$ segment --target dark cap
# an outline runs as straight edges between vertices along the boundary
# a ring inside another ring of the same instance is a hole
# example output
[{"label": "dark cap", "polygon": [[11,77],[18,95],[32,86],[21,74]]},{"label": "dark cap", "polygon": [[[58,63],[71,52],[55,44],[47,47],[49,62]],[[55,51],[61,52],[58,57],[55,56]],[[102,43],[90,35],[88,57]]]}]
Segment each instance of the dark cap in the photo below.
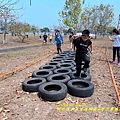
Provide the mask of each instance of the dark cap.
[{"label": "dark cap", "polygon": [[90,32],[90,31],[86,29],[87,30],[83,30],[82,32],[82,36],[89,36]]},{"label": "dark cap", "polygon": [[61,32],[58,30],[56,30],[56,32]]}]

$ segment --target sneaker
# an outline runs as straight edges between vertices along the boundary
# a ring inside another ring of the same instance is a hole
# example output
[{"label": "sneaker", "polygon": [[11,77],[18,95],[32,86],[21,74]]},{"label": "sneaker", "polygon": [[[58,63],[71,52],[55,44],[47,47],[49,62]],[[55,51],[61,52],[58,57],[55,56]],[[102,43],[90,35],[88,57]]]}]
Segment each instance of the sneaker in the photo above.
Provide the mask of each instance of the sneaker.
[{"label": "sneaker", "polygon": [[119,61],[118,66],[120,66],[120,62]]},{"label": "sneaker", "polygon": [[115,61],[110,62],[113,63],[115,63]]},{"label": "sneaker", "polygon": [[87,76],[88,74],[87,70],[86,72],[83,73]]},{"label": "sneaker", "polygon": [[87,68],[84,68],[84,74],[87,75],[88,75],[88,73]]},{"label": "sneaker", "polygon": [[79,78],[81,78],[81,74],[80,72]]}]

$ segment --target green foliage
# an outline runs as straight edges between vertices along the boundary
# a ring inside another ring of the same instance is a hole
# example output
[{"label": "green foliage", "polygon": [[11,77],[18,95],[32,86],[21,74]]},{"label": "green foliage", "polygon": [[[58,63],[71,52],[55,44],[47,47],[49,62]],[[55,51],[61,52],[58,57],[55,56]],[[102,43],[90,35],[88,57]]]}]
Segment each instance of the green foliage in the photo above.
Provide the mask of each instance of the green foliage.
[{"label": "green foliage", "polygon": [[32,26],[31,27],[31,32],[35,33],[36,31],[37,33],[37,29],[34,25]]},{"label": "green foliage", "polygon": [[81,4],[82,6],[81,0],[66,0],[64,8],[60,13],[59,11],[59,15],[61,19],[62,23],[68,27],[70,27],[74,29],[76,29],[78,25],[79,21],[79,19],[82,9],[81,8]]},{"label": "green foliage", "polygon": [[45,27],[42,29],[39,30],[43,33],[44,32],[47,33],[45,32],[50,32],[49,28]]},{"label": "green foliage", "polygon": [[80,25],[81,23],[82,28],[85,28],[90,30],[95,33],[101,33],[101,34],[106,32],[107,30],[107,26],[108,28],[111,23],[113,19],[114,15],[113,10],[114,12],[113,6],[108,4],[108,5],[99,4],[101,5],[99,6],[95,6],[95,5],[92,7],[85,7],[85,8],[82,14],[81,15],[81,20]]}]

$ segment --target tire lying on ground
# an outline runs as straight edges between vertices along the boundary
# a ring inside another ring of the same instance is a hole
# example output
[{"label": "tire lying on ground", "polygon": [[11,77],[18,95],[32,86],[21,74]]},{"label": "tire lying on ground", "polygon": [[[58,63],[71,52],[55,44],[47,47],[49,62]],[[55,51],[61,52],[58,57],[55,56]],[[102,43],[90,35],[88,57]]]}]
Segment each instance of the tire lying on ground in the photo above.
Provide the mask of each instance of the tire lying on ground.
[{"label": "tire lying on ground", "polygon": [[[86,72],[90,74],[90,68],[87,68]],[[76,70],[76,66],[72,68],[72,71],[75,72]],[[84,71],[83,67],[82,70],[83,71]]]},{"label": "tire lying on ground", "polygon": [[73,71],[70,69],[59,68],[57,68],[59,69],[55,69],[54,72],[56,74],[57,74],[59,73],[68,75]]},{"label": "tire lying on ground", "polygon": [[30,78],[32,79],[24,80],[22,83],[22,89],[27,92],[38,92],[38,87],[42,84],[46,82],[46,79],[44,78]]},{"label": "tire lying on ground", "polygon": [[75,57],[68,57],[68,56],[62,59],[69,60],[75,60]]},{"label": "tire lying on ground", "polygon": [[56,65],[43,65],[45,66],[40,66],[39,69],[44,69],[51,70],[51,71],[56,69]]},{"label": "tire lying on ground", "polygon": [[43,100],[47,101],[51,101],[52,102],[61,100],[65,98],[67,94],[67,86],[66,85],[62,83],[52,82],[48,82],[41,84],[38,89],[38,96],[42,98]]},{"label": "tire lying on ground", "polygon": [[32,73],[32,77],[35,78],[33,77],[42,78],[40,77],[45,78],[46,78],[50,75],[54,73],[50,70],[44,69],[40,69],[42,70],[37,70]]},{"label": "tire lying on ground", "polygon": [[71,63],[59,63],[61,64],[57,65],[58,68],[63,68],[70,69],[75,66]]},{"label": "tire lying on ground", "polygon": [[64,58],[68,56],[69,55],[65,54],[60,53],[59,56],[62,56]]},{"label": "tire lying on ground", "polygon": [[68,81],[67,85],[68,89],[68,93],[71,95],[78,97],[83,97],[81,98],[90,97],[92,94],[93,96],[94,89],[94,85],[88,81],[81,80],[77,79],[73,79],[73,80]]},{"label": "tire lying on ground", "polygon": [[91,76],[89,73],[87,75],[83,73],[81,73],[81,77],[76,77],[74,74],[77,72],[75,71],[69,74],[69,75],[71,79],[83,79],[85,81],[89,81],[90,82],[92,77]]},{"label": "tire lying on ground", "polygon": [[57,62],[52,61],[54,62],[49,62],[45,64],[48,65],[56,65],[56,66],[60,63],[56,61]]},{"label": "tire lying on ground", "polygon": [[51,62],[63,62],[63,59],[52,59]]},{"label": "tire lying on ground", "polygon": [[63,60],[63,63],[70,63],[75,64],[74,60]]},{"label": "tire lying on ground", "polygon": [[53,74],[47,77],[47,81],[52,82],[56,82],[67,83],[70,79],[69,75],[61,74],[63,73],[59,73],[57,74]]},{"label": "tire lying on ground", "polygon": [[56,56],[54,57],[52,58],[54,59],[62,59],[66,56]]}]

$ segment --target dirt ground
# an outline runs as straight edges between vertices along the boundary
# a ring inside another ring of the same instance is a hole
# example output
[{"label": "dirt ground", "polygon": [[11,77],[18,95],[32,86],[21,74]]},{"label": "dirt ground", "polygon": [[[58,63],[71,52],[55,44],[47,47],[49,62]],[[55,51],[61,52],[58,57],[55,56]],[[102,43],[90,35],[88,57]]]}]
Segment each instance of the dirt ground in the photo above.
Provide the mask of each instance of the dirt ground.
[{"label": "dirt ground", "polygon": [[[37,48],[32,48],[24,50],[11,52],[4,54],[0,54],[0,74],[7,72],[16,68],[17,67],[21,67],[30,62],[41,58],[47,54],[51,54],[52,55],[38,62],[31,66],[12,75],[10,75],[5,79],[0,78],[0,120],[64,120],[120,120],[120,115],[117,108],[117,99],[115,91],[113,85],[110,72],[108,66],[105,55],[100,50],[105,51],[107,46],[107,51],[109,60],[112,60],[112,42],[105,38],[104,39],[100,38],[96,40],[92,40],[93,42],[93,53],[91,56],[90,71],[92,78],[92,82],[94,85],[94,93],[91,97],[85,98],[81,98],[72,96],[68,94],[67,95],[66,99],[62,100],[58,102],[48,102],[44,101],[38,97],[36,92],[32,93],[24,92],[21,85],[24,80],[31,76],[32,72],[39,69],[39,67],[50,61],[56,55],[54,52],[56,46],[48,42],[48,45],[42,45],[42,40],[41,42],[38,35],[34,36],[30,35],[28,39],[26,39],[25,43],[21,43],[17,37],[12,37],[8,36],[7,39],[8,39],[7,44],[2,45],[0,40],[0,49],[12,47],[22,46],[34,44],[40,46]],[[111,65],[117,85],[120,91],[120,67],[117,66],[117,60],[116,63]],[[67,37],[64,37],[65,41],[62,45],[62,50],[70,50],[70,45]]]}]

